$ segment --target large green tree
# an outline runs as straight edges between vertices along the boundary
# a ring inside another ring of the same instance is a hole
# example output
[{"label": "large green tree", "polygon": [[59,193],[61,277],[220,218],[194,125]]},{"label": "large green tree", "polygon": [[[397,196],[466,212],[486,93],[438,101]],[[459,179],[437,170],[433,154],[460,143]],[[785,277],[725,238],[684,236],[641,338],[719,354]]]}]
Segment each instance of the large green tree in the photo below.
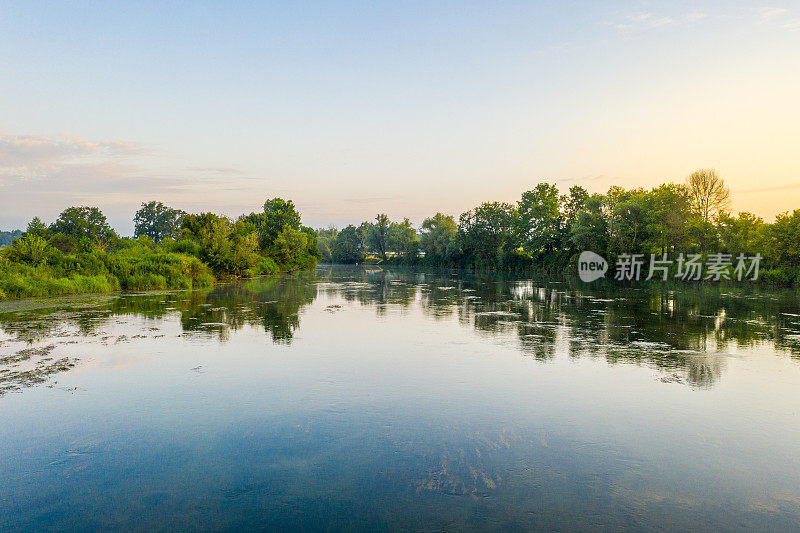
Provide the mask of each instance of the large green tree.
[{"label": "large green tree", "polygon": [[454,253],[455,241],[458,229],[456,222],[452,216],[440,213],[436,213],[433,217],[427,218],[423,221],[420,236],[420,244],[423,251],[425,252],[426,260],[430,262],[444,262],[450,259]]},{"label": "large green tree", "polygon": [[147,236],[157,243],[168,237],[178,237],[181,225],[181,219],[186,213],[180,210],[174,209],[164,205],[163,203],[155,201],[151,201],[146,203],[142,203],[140,208],[136,213],[134,217],[134,237]]},{"label": "large green tree", "polygon": [[95,242],[105,242],[116,236],[116,235],[108,223],[106,217],[97,207],[81,206],[67,208],[63,211],[55,222],[50,226],[50,230],[55,233],[59,233],[68,237],[76,239],[87,238]]},{"label": "large green tree", "polygon": [[233,223],[226,217],[210,213],[186,214],[182,219],[181,240],[194,244],[198,256],[212,268],[217,275],[241,275],[256,265],[259,260],[257,235],[251,232],[247,226],[241,222]]},{"label": "large green tree", "polygon": [[488,267],[492,268],[505,267],[511,252],[519,246],[516,229],[517,225],[517,211],[514,205],[501,202],[488,202],[462,214],[459,218],[459,239],[461,251],[467,256],[474,265],[484,268]]},{"label": "large green tree", "polygon": [[600,194],[593,194],[586,199],[583,207],[575,212],[573,222],[570,228],[570,240],[577,251],[593,251],[602,255],[606,254],[608,246],[608,222],[603,210],[605,197]]},{"label": "large green tree", "polygon": [[770,254],[776,266],[779,266],[792,273],[792,281],[800,281],[800,209],[796,209],[791,214],[787,213],[783,213],[777,216],[770,232]]},{"label": "large green tree", "polygon": [[390,222],[389,218],[386,214],[380,213],[375,218],[375,222],[364,225],[362,225],[362,229],[367,247],[371,252],[377,253],[382,260],[386,260],[390,247]]},{"label": "large green tree", "polygon": [[545,183],[540,183],[532,190],[524,192],[517,206],[518,231],[523,249],[530,254],[545,254],[552,253],[562,246],[563,228],[563,221],[560,209],[559,190],[553,185]]},{"label": "large green tree", "polygon": [[284,228],[300,231],[301,218],[292,201],[279,198],[268,199],[264,204],[262,212],[244,216],[239,219],[258,235],[259,245],[262,251],[268,251]]},{"label": "large green tree", "polygon": [[392,222],[389,227],[388,232],[389,250],[407,260],[414,260],[418,256],[419,250],[419,239],[416,231],[408,218],[406,218],[401,222]]},{"label": "large green tree", "polygon": [[333,250],[335,246],[335,242],[339,232],[335,227],[331,226],[327,228],[320,228],[316,231],[317,239],[317,243],[320,259],[325,262],[331,262],[332,258]]},{"label": "large green tree", "polygon": [[338,233],[333,251],[332,260],[338,263],[359,263],[364,261],[365,257],[365,245],[362,232],[358,228],[353,225],[349,225]]}]

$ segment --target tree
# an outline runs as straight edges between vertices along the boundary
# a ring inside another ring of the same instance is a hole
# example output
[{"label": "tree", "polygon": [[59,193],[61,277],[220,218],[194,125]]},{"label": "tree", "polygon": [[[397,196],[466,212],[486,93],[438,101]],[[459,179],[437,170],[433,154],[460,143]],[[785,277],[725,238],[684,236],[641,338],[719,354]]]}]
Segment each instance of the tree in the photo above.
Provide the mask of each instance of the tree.
[{"label": "tree", "polygon": [[12,261],[36,266],[44,262],[52,248],[48,242],[43,238],[34,234],[25,234],[24,236],[16,240],[4,251],[6,258]]},{"label": "tree", "polygon": [[561,201],[564,207],[563,212],[564,223],[568,229],[573,226],[579,213],[585,210],[589,201],[590,197],[589,193],[581,186],[575,185],[570,187],[568,195],[562,196]]},{"label": "tree", "polygon": [[584,207],[575,213],[574,220],[570,230],[570,240],[577,249],[581,251],[590,250],[602,255],[606,254],[608,243],[608,224],[603,212],[603,206],[605,202],[604,196],[600,194],[594,194],[586,199]]},{"label": "tree", "polygon": [[792,214],[787,213],[783,213],[777,216],[770,232],[770,237],[771,249],[770,254],[774,259],[775,264],[795,273],[795,281],[800,275],[800,209],[795,209]]},{"label": "tree", "polygon": [[524,192],[517,205],[518,221],[518,230],[522,246],[525,251],[532,254],[541,253],[550,253],[561,247],[563,232],[562,228],[563,223],[559,207],[559,191],[553,184],[540,183],[532,190]]},{"label": "tree", "polygon": [[392,222],[388,229],[388,243],[391,251],[407,260],[413,260],[418,256],[419,248],[419,239],[415,229],[408,218],[404,218],[403,222]]},{"label": "tree", "polygon": [[179,234],[182,217],[187,213],[166,206],[160,202],[153,201],[141,204],[142,207],[137,211],[134,217],[134,237],[149,236],[153,241],[157,243],[168,237],[175,237]]},{"label": "tree", "polygon": [[338,233],[332,253],[332,260],[338,263],[358,263],[363,262],[365,258],[364,241],[363,236],[357,227],[349,225]]},{"label": "tree", "polygon": [[289,228],[295,230],[300,230],[301,218],[292,201],[287,201],[280,198],[274,198],[264,202],[263,212],[240,217],[240,220],[248,226],[250,230],[258,233],[259,245],[262,251],[267,251],[284,228]]},{"label": "tree", "polygon": [[274,240],[284,228],[289,228],[295,230],[300,230],[301,217],[291,200],[286,201],[280,198],[273,198],[264,203],[264,209],[265,221],[262,230],[268,240]]},{"label": "tree", "polygon": [[301,231],[285,226],[278,235],[273,244],[269,255],[279,264],[289,269],[293,269],[302,267],[303,259],[307,258],[308,235]]},{"label": "tree", "polygon": [[632,253],[641,252],[641,243],[646,240],[647,215],[646,192],[642,189],[627,191],[619,187],[611,187],[606,196],[606,211],[608,223],[610,251],[621,253]]},{"label": "tree", "polygon": [[362,229],[364,233],[366,244],[369,250],[377,253],[382,260],[386,260],[389,249],[389,233],[390,221],[386,214],[380,213],[375,218],[375,223],[364,225]]},{"label": "tree", "polygon": [[87,238],[95,242],[105,242],[117,235],[111,228],[102,212],[96,207],[80,206],[78,207],[69,207],[62,212],[56,221],[50,226],[50,230],[55,233],[60,233],[74,239]]},{"label": "tree", "polygon": [[211,213],[186,214],[182,220],[181,235],[182,241],[193,241],[197,248],[199,258],[208,264],[217,274],[226,275],[241,275],[256,265],[259,260],[257,235],[251,232],[249,227],[241,221],[233,224],[228,218]]},{"label": "tree", "polygon": [[517,225],[517,210],[513,205],[500,202],[487,202],[459,216],[459,239],[462,251],[476,265],[482,267],[500,267],[506,265],[506,261],[510,254],[518,245],[516,229]]},{"label": "tree", "polygon": [[38,217],[34,217],[29,223],[26,230],[26,234],[31,235],[35,235],[40,237],[44,237],[47,235],[48,229],[46,225]]},{"label": "tree", "polygon": [[767,232],[768,226],[761,218],[747,212],[740,212],[737,218],[722,211],[717,218],[717,230],[720,236],[722,250],[733,254],[766,252]]},{"label": "tree", "polygon": [[428,261],[441,262],[448,260],[452,255],[454,242],[457,235],[457,224],[452,216],[437,213],[432,217],[428,218],[423,221],[420,237],[420,244]]},{"label": "tree", "polygon": [[655,188],[648,192],[644,199],[646,211],[645,232],[643,242],[644,252],[649,253],[659,252],[663,254],[682,248],[687,242],[687,221],[690,217],[690,201],[688,191],[685,186],[671,183],[667,183]]},{"label": "tree", "polygon": [[687,187],[691,204],[695,211],[706,223],[711,222],[711,218],[725,208],[729,204],[730,198],[730,192],[723,180],[714,169],[701,169],[692,173],[687,180]]},{"label": "tree", "polygon": [[302,232],[307,236],[307,244],[305,254],[307,257],[307,261],[313,261],[314,265],[309,265],[313,267],[320,258],[320,254],[316,232],[313,228],[301,225],[300,230]]},{"label": "tree", "polygon": [[327,228],[321,228],[316,231],[319,256],[322,261],[328,262],[332,261],[332,253],[335,246],[335,242],[339,232],[335,227],[331,226]]}]

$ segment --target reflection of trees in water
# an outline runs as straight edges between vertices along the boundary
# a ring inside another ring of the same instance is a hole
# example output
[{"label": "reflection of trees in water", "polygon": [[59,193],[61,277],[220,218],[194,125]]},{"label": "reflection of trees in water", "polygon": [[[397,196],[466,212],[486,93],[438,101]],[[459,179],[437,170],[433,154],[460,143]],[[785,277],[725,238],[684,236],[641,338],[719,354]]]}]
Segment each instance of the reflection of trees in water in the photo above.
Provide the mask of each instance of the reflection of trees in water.
[{"label": "reflection of trees in water", "polygon": [[300,325],[300,312],[302,308],[313,302],[316,297],[316,287],[313,282],[314,278],[311,274],[256,278],[237,283],[219,286],[206,295],[203,303],[191,307],[181,313],[181,321],[185,331],[215,331],[223,340],[230,330],[237,330],[247,325],[254,327],[262,327],[276,343],[290,343],[295,331]]},{"label": "reflection of trees in water", "polygon": [[234,331],[248,325],[265,329],[275,342],[289,343],[300,324],[301,309],[313,302],[318,292],[373,308],[381,316],[391,308],[402,310],[414,306],[433,320],[453,320],[482,334],[514,338],[524,354],[545,361],[562,352],[573,358],[603,358],[609,362],[647,365],[675,375],[666,377],[704,387],[715,383],[725,367],[726,353],[732,346],[750,347],[764,342],[800,358],[800,309],[797,291],[761,290],[757,288],[655,284],[645,288],[578,284],[562,280],[515,280],[499,275],[444,271],[424,272],[402,269],[323,267],[316,272],[245,280],[200,291],[153,293],[115,297],[84,297],[61,307],[0,314],[0,328],[20,341],[32,342],[75,333],[100,336],[114,315],[133,315],[155,320],[178,313],[184,331],[226,339]]},{"label": "reflection of trees in water", "polygon": [[541,360],[551,359],[562,349],[571,357],[603,358],[610,363],[625,363],[651,366],[665,372],[681,372],[667,378],[673,381],[684,381],[696,386],[709,386],[716,382],[724,369],[727,355],[723,353],[733,346],[748,347],[767,342],[800,358],[800,316],[792,324],[790,313],[797,313],[799,297],[796,291],[710,285],[654,284],[646,287],[626,287],[610,284],[592,286],[566,280],[518,281],[499,275],[458,272],[421,272],[402,269],[367,271],[351,268],[329,267],[319,273],[327,294],[374,306],[378,314],[384,313],[388,304],[405,306],[418,301],[424,314],[437,320],[456,316],[461,324],[482,333],[499,336],[515,335],[523,353]]},{"label": "reflection of trees in water", "polygon": [[418,293],[415,281],[411,280],[409,275],[401,277],[383,269],[367,269],[327,267],[323,267],[318,270],[318,279],[323,282],[319,284],[319,291],[329,296],[338,296],[349,302],[357,302],[362,305],[374,307],[379,316],[384,316],[389,306],[409,307],[416,299]]},{"label": "reflection of trees in water", "polygon": [[230,331],[240,329],[246,325],[264,328],[275,342],[289,343],[300,324],[301,309],[317,298],[314,272],[274,277],[256,278],[236,283],[218,285],[212,289],[182,292],[133,294],[120,298],[104,299],[94,308],[59,309],[55,311],[51,308],[0,315],[0,328],[18,340],[36,342],[46,338],[72,335],[70,328],[85,336],[99,336],[115,316],[133,315],[156,320],[178,313],[184,331],[217,337],[221,340],[227,340]]},{"label": "reflection of trees in water", "polygon": [[86,336],[98,334],[102,328],[109,320],[113,313],[107,306],[107,298],[103,303],[104,309],[92,309],[96,304],[90,303],[69,303],[70,307],[61,308],[54,311],[52,307],[14,312],[0,313],[0,329],[17,341],[33,344],[49,338],[55,338],[68,337],[77,334]]}]

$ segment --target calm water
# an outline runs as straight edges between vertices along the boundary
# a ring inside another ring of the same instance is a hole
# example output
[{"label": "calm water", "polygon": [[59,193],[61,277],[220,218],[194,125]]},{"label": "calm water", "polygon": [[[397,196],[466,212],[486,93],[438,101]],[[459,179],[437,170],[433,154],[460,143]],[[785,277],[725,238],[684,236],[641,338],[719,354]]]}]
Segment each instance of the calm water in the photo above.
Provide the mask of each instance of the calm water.
[{"label": "calm water", "polygon": [[796,529],[800,523],[800,308],[797,292],[658,285],[646,289],[591,286],[544,280],[518,280],[447,273],[320,267],[316,273],[245,281],[204,291],[61,299],[0,305],[0,489],[0,529],[344,529],[481,530],[523,528],[560,529]]}]

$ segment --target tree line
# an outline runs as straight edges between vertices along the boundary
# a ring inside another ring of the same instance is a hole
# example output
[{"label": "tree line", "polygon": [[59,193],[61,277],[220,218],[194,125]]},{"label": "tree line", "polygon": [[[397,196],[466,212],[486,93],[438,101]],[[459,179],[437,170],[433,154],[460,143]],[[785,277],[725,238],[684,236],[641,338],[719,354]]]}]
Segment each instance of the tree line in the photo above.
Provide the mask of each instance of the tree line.
[{"label": "tree line", "polygon": [[121,237],[110,227],[104,214],[98,207],[80,206],[66,208],[49,226],[36,216],[12,243],[0,249],[0,299],[88,292],[102,292],[123,289],[133,290],[202,287],[222,278],[268,274],[313,268],[319,256],[316,231],[301,224],[301,216],[291,201],[275,198],[265,201],[262,210],[233,219],[213,213],[188,214],[155,201],[143,203],[134,218],[134,238]]},{"label": "tree line", "polygon": [[729,210],[730,191],[714,169],[702,169],[693,173],[682,183],[666,183],[650,189],[612,186],[605,194],[591,193],[576,184],[563,195],[553,184],[541,183],[523,193],[516,203],[486,202],[456,217],[440,213],[425,219],[418,229],[407,219],[392,222],[385,214],[378,214],[375,219],[338,230],[332,227],[317,230],[320,256],[324,262],[359,263],[366,261],[381,261],[496,270],[535,270],[545,272],[574,272],[578,255],[585,250],[591,250],[607,258],[612,264],[620,254],[665,254],[694,253],[706,256],[713,253],[760,254],[763,258],[761,280],[778,283],[800,283],[800,209],[779,215],[772,224],[746,211],[733,215]]}]

